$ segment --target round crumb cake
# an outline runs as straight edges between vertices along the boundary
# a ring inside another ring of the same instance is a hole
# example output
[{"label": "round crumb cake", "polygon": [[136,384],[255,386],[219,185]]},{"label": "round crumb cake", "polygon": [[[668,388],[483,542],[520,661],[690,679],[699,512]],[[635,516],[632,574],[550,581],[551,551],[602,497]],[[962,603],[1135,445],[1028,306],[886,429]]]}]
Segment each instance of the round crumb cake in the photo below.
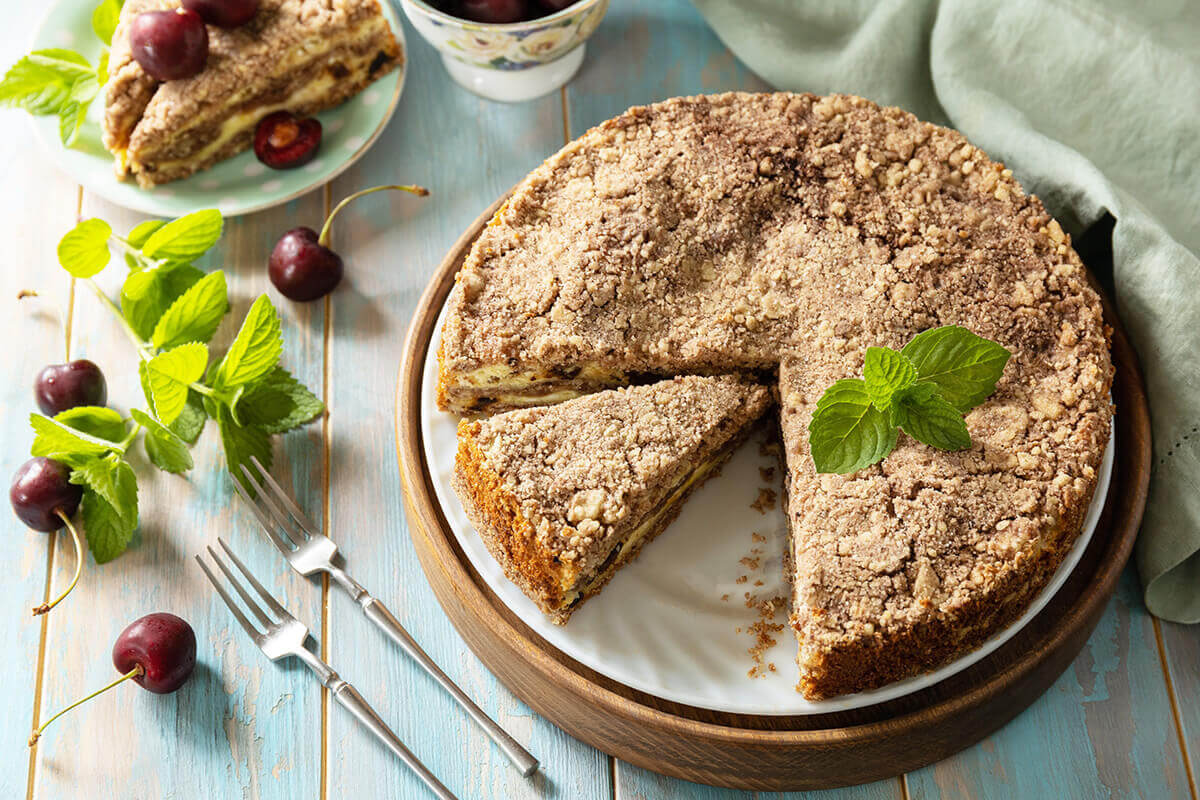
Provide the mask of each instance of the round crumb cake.
[{"label": "round crumb cake", "polygon": [[[458,275],[440,345],[439,405],[465,413],[555,402],[650,375],[751,371],[777,375],[787,475],[793,592],[791,620],[799,641],[800,689],[815,698],[869,689],[939,665],[977,646],[1020,614],[1046,582],[1079,533],[1110,431],[1112,366],[1101,305],[1063,228],[1003,168],[954,132],[853,96],[733,93],[671,100],[631,110],[592,129],[545,162],[522,182],[479,237]],[[966,416],[973,447],[957,452],[936,451],[905,436],[883,462],[850,475],[816,474],[809,452],[807,427],[818,398],[833,381],[860,374],[868,346],[901,347],[918,332],[958,324],[1013,352],[995,393]]]}]

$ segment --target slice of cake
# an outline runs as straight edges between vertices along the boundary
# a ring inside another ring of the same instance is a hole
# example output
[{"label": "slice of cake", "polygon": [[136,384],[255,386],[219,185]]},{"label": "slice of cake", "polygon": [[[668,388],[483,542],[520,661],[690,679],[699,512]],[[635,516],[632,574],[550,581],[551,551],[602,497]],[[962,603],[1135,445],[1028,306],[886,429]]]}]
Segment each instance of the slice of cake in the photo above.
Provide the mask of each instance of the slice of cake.
[{"label": "slice of cake", "polygon": [[482,420],[464,420],[459,426],[454,485],[468,516],[507,576],[555,622],[562,625],[586,598],[597,593],[620,567],[631,560],[675,518],[686,496],[716,471],[772,402],[769,388],[735,376],[689,376],[648,385],[608,390],[551,406],[512,411]]},{"label": "slice of cake", "polygon": [[303,117],[341,104],[401,62],[400,48],[377,0],[263,0],[256,16],[247,24],[231,30],[208,26],[209,52],[205,69],[193,78],[160,82],[149,76],[132,57],[128,31],[136,14],[180,5],[170,0],[126,0],[113,38],[103,124],[104,145],[114,154],[118,178],[134,177],[143,188],[183,178],[243,151],[251,144],[256,124],[266,115],[282,109]]}]

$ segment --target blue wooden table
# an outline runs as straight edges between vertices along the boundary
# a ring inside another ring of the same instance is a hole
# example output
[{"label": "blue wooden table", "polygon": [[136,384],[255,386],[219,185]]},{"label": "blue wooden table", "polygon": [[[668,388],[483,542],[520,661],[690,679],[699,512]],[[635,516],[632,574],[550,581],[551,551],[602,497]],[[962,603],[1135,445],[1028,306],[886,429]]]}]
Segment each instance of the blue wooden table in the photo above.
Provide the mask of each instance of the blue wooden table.
[{"label": "blue wooden table", "polygon": [[[447,622],[425,582],[409,542],[393,443],[393,394],[404,333],[423,284],[454,239],[482,209],[567,140],[629,106],[683,94],[766,87],[726,51],[686,0],[617,0],[590,44],[584,68],[568,87],[538,101],[513,106],[485,102],[451,83],[432,49],[408,27],[410,75],[397,113],[383,137],[357,166],[327,186],[285,206],[231,221],[213,263],[227,270],[236,319],[258,293],[269,290],[283,315],[286,365],[325,397],[329,419],[284,439],[277,472],[341,545],[355,576],[386,601],[447,672],[542,760],[543,773],[525,782],[443,693],[365,620],[344,594],[295,576],[261,538],[248,511],[234,502],[211,426],[196,449],[197,467],[185,478],[142,470],[142,529],[132,551],[104,567],[88,561],[80,588],[49,617],[31,621],[29,607],[68,580],[74,563],[66,538],[30,533],[11,517],[0,546],[8,587],[0,596],[0,632],[5,643],[3,724],[0,728],[0,798],[424,798],[419,782],[327,698],[306,671],[265,661],[204,584],[190,556],[223,534],[313,629],[328,660],[367,694],[416,753],[463,798],[730,798],[748,796],[668,779],[618,761],[567,736],[529,710],[484,669]],[[1045,696],[997,734],[943,762],[892,780],[816,795],[832,798],[1196,798],[1195,760],[1200,758],[1200,629],[1160,623],[1146,614],[1131,570],[1085,649]],[[0,198],[5,263],[0,275],[3,377],[0,387],[0,474],[11,475],[29,452],[32,378],[42,365],[60,360],[64,322],[75,354],[98,362],[109,376],[111,404],[140,404],[129,343],[89,293],[74,293],[55,264],[55,243],[79,215],[103,217],[124,230],[141,219],[90,194],[54,170],[39,152],[21,114],[7,111],[0,134],[5,189]],[[129,620],[156,609],[173,611],[191,621],[198,633],[200,665],[191,683],[175,695],[157,697],[127,686],[80,709],[31,750],[24,745],[33,723],[114,675],[109,654],[113,639]],[[319,223],[332,201],[365,186],[392,181],[421,183],[434,191],[429,200],[375,194],[340,217],[335,243],[347,257],[348,280],[324,303],[292,305],[269,289],[264,262],[276,237],[290,226]],[[26,48],[41,4],[23,3],[8,9],[0,37],[0,61],[11,64]],[[17,291],[33,288],[43,297],[17,303]]]}]

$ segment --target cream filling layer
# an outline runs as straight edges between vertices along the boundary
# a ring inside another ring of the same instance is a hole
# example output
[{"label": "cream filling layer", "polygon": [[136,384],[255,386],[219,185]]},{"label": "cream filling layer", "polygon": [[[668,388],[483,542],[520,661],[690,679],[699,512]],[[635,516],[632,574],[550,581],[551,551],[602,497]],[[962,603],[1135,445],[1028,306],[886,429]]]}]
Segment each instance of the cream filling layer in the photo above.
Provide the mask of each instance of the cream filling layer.
[{"label": "cream filling layer", "polygon": [[617,555],[606,569],[600,571],[594,575],[581,587],[565,594],[562,608],[568,607],[592,590],[620,563],[622,558],[638,545],[674,507],[691,487],[704,479],[715,467],[720,459],[712,459],[694,470],[688,478],[676,487],[660,505],[657,511],[634,529],[619,547]]},{"label": "cream filling layer", "polygon": [[454,376],[459,383],[475,388],[485,388],[498,387],[510,392],[534,387],[540,384],[566,380],[580,380],[592,382],[610,382],[623,380],[622,374],[593,365],[586,365],[573,375],[568,377],[533,371],[519,372],[504,364],[495,364],[486,366]]}]

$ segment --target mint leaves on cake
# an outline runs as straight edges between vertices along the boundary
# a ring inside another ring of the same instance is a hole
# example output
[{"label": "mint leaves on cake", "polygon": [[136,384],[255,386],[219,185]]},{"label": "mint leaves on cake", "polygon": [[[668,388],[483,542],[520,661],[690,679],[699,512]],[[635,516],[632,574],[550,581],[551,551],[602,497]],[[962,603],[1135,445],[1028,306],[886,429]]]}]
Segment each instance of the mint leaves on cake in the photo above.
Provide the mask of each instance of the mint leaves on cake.
[{"label": "mint leaves on cake", "polygon": [[836,381],[820,398],[808,428],[812,458],[819,473],[849,474],[883,460],[895,447],[900,430],[923,444],[947,451],[966,449],[972,444],[963,415],[990,397],[1011,355],[1007,348],[958,326],[944,326],[919,333],[900,352],[886,347],[869,347],[864,358],[863,377]]}]

